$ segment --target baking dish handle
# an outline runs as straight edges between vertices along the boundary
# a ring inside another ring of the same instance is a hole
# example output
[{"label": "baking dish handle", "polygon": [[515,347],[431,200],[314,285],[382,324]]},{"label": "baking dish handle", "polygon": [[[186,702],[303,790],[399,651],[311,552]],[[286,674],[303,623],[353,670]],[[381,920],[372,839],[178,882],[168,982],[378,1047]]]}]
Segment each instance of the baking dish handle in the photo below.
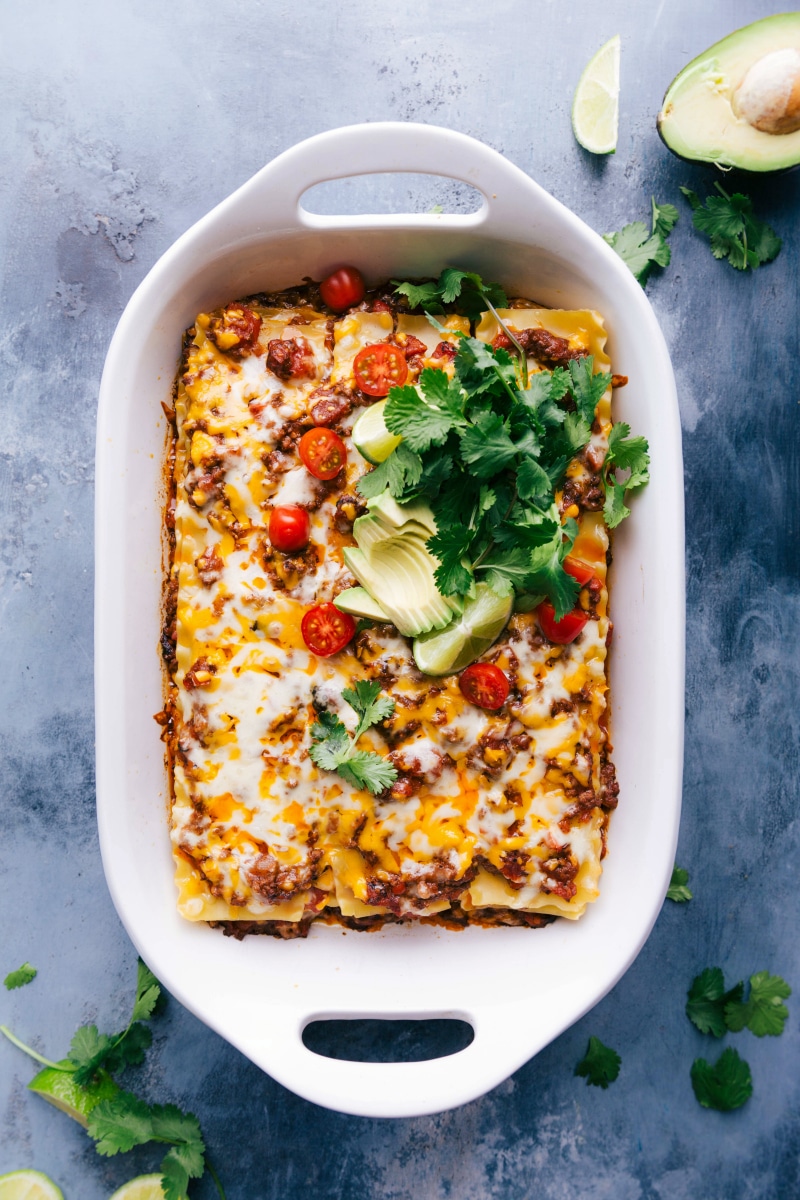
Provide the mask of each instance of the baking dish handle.
[{"label": "baking dish handle", "polygon": [[[520,1064],[514,1049],[514,1039],[508,1037],[507,1021],[497,1012],[485,1017],[473,1012],[391,1013],[321,1013],[299,1019],[296,1011],[284,1010],[283,1014],[271,1013],[269,1058],[263,1064],[265,1070],[285,1086],[323,1106],[343,1113],[389,1118],[412,1117],[445,1111],[483,1095],[499,1079],[512,1073]],[[315,1020],[353,1020],[377,1017],[381,1019],[453,1019],[467,1022],[474,1030],[474,1039],[466,1048],[446,1056],[415,1062],[367,1062],[328,1058],[305,1047],[301,1036],[306,1026]],[[252,1042],[246,1052],[258,1061]],[[302,1081],[308,1081],[307,1091]]]},{"label": "baking dish handle", "polygon": [[[236,192],[227,203],[236,204],[240,217],[249,217],[256,227],[263,223],[265,204],[269,207],[270,224],[308,228],[341,227],[351,221],[360,226],[389,226],[398,221],[432,225],[454,222],[460,226],[492,224],[520,215],[520,183],[529,191],[534,185],[529,177],[493,149],[467,135],[441,127],[419,123],[383,122],[340,127],[311,137],[279,155]],[[304,192],[319,183],[352,176],[397,172],[425,174],[456,179],[471,185],[483,195],[484,203],[476,213],[334,217],[311,214],[299,203]]]}]

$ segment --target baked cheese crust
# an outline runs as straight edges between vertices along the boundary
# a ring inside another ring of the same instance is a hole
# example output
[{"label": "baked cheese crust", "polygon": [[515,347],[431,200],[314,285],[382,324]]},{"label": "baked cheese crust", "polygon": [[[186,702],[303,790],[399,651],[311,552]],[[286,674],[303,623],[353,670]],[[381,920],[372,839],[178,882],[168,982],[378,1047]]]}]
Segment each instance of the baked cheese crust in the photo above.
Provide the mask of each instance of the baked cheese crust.
[{"label": "baked cheese crust", "polygon": [[[451,356],[440,347],[471,327],[465,317],[447,316],[444,333],[388,300],[334,317],[314,307],[315,291],[298,289],[199,315],[187,335],[175,396],[169,523],[174,530],[163,647],[170,671],[164,722],[172,770],[171,832],[180,913],[188,920],[221,923],[226,932],[304,933],[315,917],[366,926],[387,920],[437,917],[440,921],[538,925],[557,915],[575,920],[597,896],[609,812],[617,803],[607,724],[607,533],[596,495],[611,422],[611,386],[598,404],[591,442],[571,464],[558,502],[580,525],[572,553],[594,568],[593,590],[580,593],[590,619],[574,643],[554,646],[540,631],[534,613],[517,613],[482,660],[496,663],[512,681],[509,700],[499,712],[483,711],[463,698],[456,675],[434,679],[417,671],[408,640],[391,625],[367,624],[344,650],[326,659],[309,652],[299,630],[304,611],[357,583],[344,566],[342,550],[353,543],[352,523],[364,506],[354,485],[369,466],[354,448],[349,432],[369,398],[356,389],[352,360],[363,346],[388,340],[412,347],[409,383],[425,365],[453,372]],[[356,721],[341,692],[359,679],[377,680],[395,703],[394,715],[365,734],[358,746],[390,756],[400,775],[391,790],[376,797],[315,766],[309,755],[310,729],[320,708],[329,708],[352,730]],[[609,369],[602,318],[594,311],[551,311],[517,300],[499,315],[518,330],[545,330],[593,357],[596,371]],[[328,483],[314,478],[299,461],[296,442],[315,423],[332,426],[348,446],[347,467]],[[266,532],[273,505],[300,504],[311,516],[309,548],[294,555],[273,550]],[[488,313],[473,329],[477,337],[491,343],[500,328]]]}]

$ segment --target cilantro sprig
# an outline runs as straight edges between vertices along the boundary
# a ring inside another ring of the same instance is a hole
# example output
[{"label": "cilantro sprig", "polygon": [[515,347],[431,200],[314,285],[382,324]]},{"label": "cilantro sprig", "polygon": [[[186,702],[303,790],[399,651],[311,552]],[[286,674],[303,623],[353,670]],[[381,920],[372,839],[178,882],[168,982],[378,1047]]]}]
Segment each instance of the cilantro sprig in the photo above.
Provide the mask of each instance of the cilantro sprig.
[{"label": "cilantro sprig", "polygon": [[678,903],[683,903],[692,900],[693,894],[688,886],[689,880],[689,872],[686,870],[675,865],[673,870],[669,887],[666,894],[666,898]]},{"label": "cilantro sprig", "polygon": [[585,1056],[575,1068],[575,1075],[586,1077],[587,1085],[597,1086],[603,1089],[607,1089],[610,1083],[615,1081],[619,1074],[621,1063],[620,1054],[605,1045],[597,1038],[591,1035]]},{"label": "cilantro sprig", "polygon": [[8,974],[4,980],[4,985],[7,990],[13,990],[27,985],[35,978],[38,972],[31,964],[24,962],[22,966]]},{"label": "cilantro sprig", "polygon": [[328,710],[319,711],[317,720],[311,727],[312,744],[309,752],[313,762],[324,770],[335,771],[354,787],[367,790],[374,795],[381,793],[398,779],[398,773],[394,765],[381,755],[357,749],[358,740],[367,729],[392,715],[395,705],[389,697],[380,697],[380,683],[360,680],[354,686],[343,690],[342,697],[360,718],[351,738],[339,717]]},{"label": "cilantro sprig", "polygon": [[727,1047],[715,1064],[711,1065],[704,1058],[699,1058],[694,1061],[691,1068],[691,1078],[693,1090],[699,1103],[704,1107],[721,1111],[732,1111],[742,1106],[752,1095],[753,1089],[751,1072],[748,1064],[742,1060],[735,1049]]},{"label": "cilantro sprig", "polygon": [[17,1038],[7,1027],[0,1025],[0,1030],[7,1039],[43,1066],[72,1076],[75,1084],[87,1101],[83,1111],[88,1113],[88,1132],[95,1142],[96,1151],[103,1156],[112,1156],[152,1141],[170,1146],[161,1162],[162,1188],[166,1200],[185,1200],[190,1179],[201,1177],[207,1169],[214,1182],[221,1200],[226,1200],[222,1184],[206,1156],[205,1147],[197,1118],[174,1105],[150,1105],[129,1091],[119,1090],[109,1098],[95,1102],[96,1086],[129,1067],[141,1064],[152,1041],[151,1031],[146,1024],[155,1011],[162,992],[158,980],[139,959],[135,999],[130,1018],[125,1028],[115,1036],[99,1033],[95,1024],[81,1026],[72,1038],[68,1057],[58,1062],[47,1059]]},{"label": "cilantro sprig", "polygon": [[694,979],[689,990],[686,1008],[687,1016],[701,1032],[722,1038],[726,1031],[739,1032],[746,1028],[759,1037],[780,1035],[790,1014],[783,1001],[791,995],[791,987],[780,977],[762,971],[750,976],[748,999],[744,1001],[744,983],[740,981],[727,991],[722,970],[716,967],[706,969]]},{"label": "cilantro sprig", "polygon": [[782,241],[767,224],[754,215],[752,199],[741,193],[728,194],[717,181],[715,185],[719,195],[709,195],[704,204],[694,191],[686,187],[679,188],[692,209],[694,228],[709,237],[712,253],[716,259],[725,259],[737,270],[753,269],[772,261],[781,249]]},{"label": "cilantro sprig", "polygon": [[623,260],[643,287],[647,282],[653,267],[667,267],[671,260],[671,250],[666,240],[680,217],[677,208],[670,204],[659,205],[651,196],[651,230],[641,220],[624,225],[621,231],[603,235],[604,239]]},{"label": "cilantro sprig", "polygon": [[[562,567],[578,529],[573,519],[563,522],[554,498],[571,460],[589,443],[598,402],[611,382],[609,373],[594,370],[594,359],[588,355],[551,370],[536,371],[524,385],[518,363],[508,352],[471,337],[460,336],[455,361],[455,376],[451,381],[443,370],[423,369],[417,385],[391,389],[383,414],[388,429],[404,439],[391,455],[359,481],[358,490],[369,499],[385,491],[401,502],[423,499],[432,505],[438,528],[427,544],[440,563],[434,578],[443,595],[469,595],[477,581],[484,581],[499,594],[524,597],[528,607],[549,597],[560,620],[575,604],[579,585]],[[629,437],[628,425],[615,425],[610,432],[613,451],[602,475],[611,521],[616,525],[628,512],[623,498],[646,482],[648,457],[645,439]],[[622,483],[616,471],[627,473]]]},{"label": "cilantro sprig", "polygon": [[[649,457],[647,440],[641,436],[630,436],[630,428],[624,421],[614,424],[609,434],[607,455],[603,467],[602,475],[605,491],[604,517],[609,528],[614,529],[631,513],[625,502],[628,495],[639,490],[649,482]],[[623,472],[621,481],[618,472]]]}]

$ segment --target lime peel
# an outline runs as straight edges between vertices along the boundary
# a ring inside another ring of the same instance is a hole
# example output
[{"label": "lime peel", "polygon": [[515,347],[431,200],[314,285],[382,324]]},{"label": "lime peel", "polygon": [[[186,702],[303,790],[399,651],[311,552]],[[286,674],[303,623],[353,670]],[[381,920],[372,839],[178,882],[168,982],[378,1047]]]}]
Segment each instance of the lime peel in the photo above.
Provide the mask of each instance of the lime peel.
[{"label": "lime peel", "polygon": [[124,1184],[111,1196],[109,1200],[163,1200],[164,1194],[162,1186],[162,1176],[158,1174],[151,1174],[136,1177]]},{"label": "lime peel", "polygon": [[64,1200],[62,1192],[52,1180],[42,1172],[29,1169],[23,1169],[0,1176],[0,1200]]},{"label": "lime peel", "polygon": [[500,596],[484,583],[478,583],[474,597],[466,601],[463,613],[444,628],[417,637],[414,642],[413,653],[419,670],[426,674],[438,676],[454,673],[463,669],[485,652],[501,634],[510,616],[513,604],[513,596]]},{"label": "lime peel", "polygon": [[579,144],[592,153],[602,155],[614,153],[617,147],[620,50],[620,35],[615,35],[599,49],[587,65],[577,85],[572,105],[572,126],[574,135]]}]

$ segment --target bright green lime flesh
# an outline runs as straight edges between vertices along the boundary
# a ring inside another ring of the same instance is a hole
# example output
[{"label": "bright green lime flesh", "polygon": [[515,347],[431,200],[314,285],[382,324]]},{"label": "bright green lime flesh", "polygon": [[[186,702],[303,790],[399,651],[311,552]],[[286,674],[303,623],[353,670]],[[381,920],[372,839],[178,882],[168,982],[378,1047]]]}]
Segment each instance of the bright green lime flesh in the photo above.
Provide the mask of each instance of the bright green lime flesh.
[{"label": "bright green lime flesh", "polygon": [[[97,1104],[116,1095],[119,1090],[118,1086],[108,1075],[100,1074],[96,1081],[84,1087],[80,1087],[75,1081],[74,1076],[71,1072],[48,1067],[39,1072],[28,1084],[28,1088],[71,1117],[83,1126],[87,1126],[89,1114]],[[0,1200],[5,1200],[4,1194],[0,1191]]]},{"label": "bright green lime flesh", "polygon": [[667,89],[657,121],[658,132],[668,148],[680,158],[761,173],[785,170],[800,163],[800,130],[781,134],[766,132],[751,125],[737,111],[737,92],[751,67],[777,51],[794,48],[800,51],[800,12],[794,11],[764,18],[734,32],[710,47],[683,68]]},{"label": "bright green lime flesh", "polygon": [[371,464],[376,465],[384,461],[402,441],[401,437],[390,433],[385,424],[383,415],[386,399],[373,404],[363,412],[356,421],[352,431],[353,442],[360,454]]},{"label": "bright green lime flesh", "polygon": [[151,1174],[137,1177],[124,1184],[111,1196],[109,1200],[163,1200],[164,1196],[161,1184],[161,1174]]},{"label": "bright green lime flesh", "polygon": [[620,48],[620,36],[616,35],[601,47],[589,62],[580,79],[574,95],[572,111],[572,123],[574,135],[579,144],[592,153],[604,155],[614,153],[617,146]]},{"label": "bright green lime flesh", "polygon": [[423,673],[436,676],[450,674],[462,670],[487,650],[499,636],[508,621],[512,608],[512,597],[500,597],[485,584],[477,584],[475,597],[466,601],[463,614],[442,630],[430,632],[414,639],[413,654],[418,667]]},{"label": "bright green lime flesh", "polygon": [[0,1200],[64,1200],[62,1192],[49,1177],[39,1171],[31,1170],[20,1170],[0,1176]]}]

